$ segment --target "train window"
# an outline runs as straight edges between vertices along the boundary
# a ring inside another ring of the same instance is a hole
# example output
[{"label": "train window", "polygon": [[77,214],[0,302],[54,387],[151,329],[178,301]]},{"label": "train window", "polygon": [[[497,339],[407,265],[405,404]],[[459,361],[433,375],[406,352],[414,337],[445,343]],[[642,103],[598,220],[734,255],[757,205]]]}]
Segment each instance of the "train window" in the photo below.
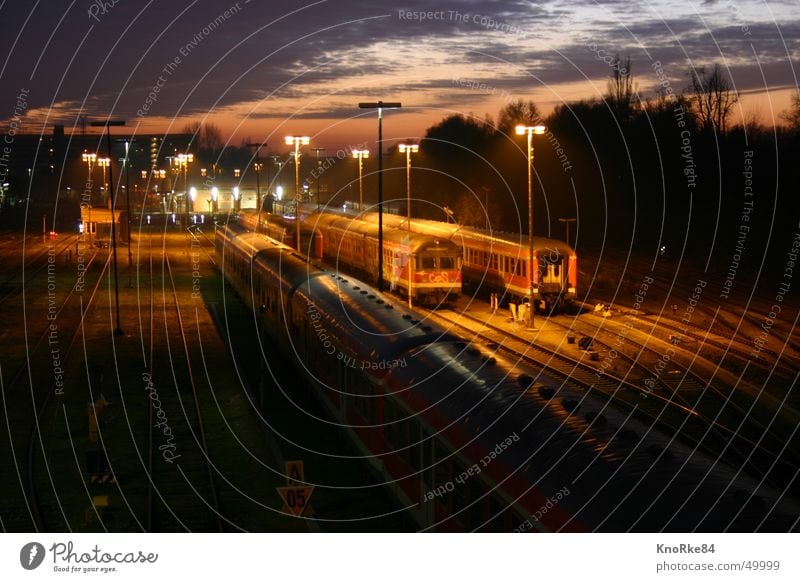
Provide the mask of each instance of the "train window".
[{"label": "train window", "polygon": [[498,256],[492,253],[491,258],[491,267],[494,271],[498,269]]},{"label": "train window", "polygon": [[421,258],[421,267],[425,269],[436,269],[435,261],[435,257],[428,255],[423,255]]},{"label": "train window", "polygon": [[454,269],[454,257],[444,256],[440,257],[439,264],[440,269]]},{"label": "train window", "polygon": [[515,275],[517,275],[517,267],[516,260],[513,258],[508,258],[508,266],[507,270],[510,274]]},{"label": "train window", "polygon": [[555,277],[559,277],[559,267],[560,267],[559,263],[555,263],[553,266],[553,276]]}]

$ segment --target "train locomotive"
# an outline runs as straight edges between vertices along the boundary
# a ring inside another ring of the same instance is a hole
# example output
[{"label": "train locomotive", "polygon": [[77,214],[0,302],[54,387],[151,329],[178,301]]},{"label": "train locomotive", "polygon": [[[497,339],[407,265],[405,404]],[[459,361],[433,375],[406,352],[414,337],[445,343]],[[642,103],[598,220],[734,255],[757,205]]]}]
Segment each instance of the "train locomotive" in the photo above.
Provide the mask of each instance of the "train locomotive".
[{"label": "train locomotive", "polygon": [[226,278],[262,322],[261,331],[301,367],[305,378],[333,417],[331,424],[344,431],[421,529],[444,531],[796,531],[800,505],[733,469],[688,448],[612,406],[607,400],[550,379],[543,371],[464,341],[422,320],[398,302],[355,279],[325,270],[285,245],[248,231],[237,224],[218,229],[215,242],[219,265]]},{"label": "train locomotive", "polygon": [[[467,293],[486,293],[499,292],[502,301],[527,301],[530,290],[529,268],[530,258],[529,238],[523,235],[491,231],[444,222],[413,218],[410,224],[410,231],[446,239],[463,249],[462,285]],[[534,236],[533,278],[533,295],[534,307],[541,312],[557,312],[563,303],[574,301],[577,295],[577,254],[568,244],[558,240]],[[409,228],[407,218],[390,214],[383,214],[384,225],[398,229]],[[378,215],[375,211],[360,216],[364,220],[377,225]]]},{"label": "train locomotive", "polygon": [[[392,229],[384,229],[383,254],[383,268],[384,280],[392,291],[417,303],[434,306],[455,298],[461,291],[461,249],[449,241],[439,237]],[[338,269],[358,276],[372,282],[378,282],[378,234],[376,225],[340,215],[324,213],[311,213],[301,218],[301,248],[305,254],[317,258],[323,258]],[[244,212],[240,214],[240,223],[248,228],[265,234],[290,246],[295,246],[296,230],[294,219],[272,214]]]}]

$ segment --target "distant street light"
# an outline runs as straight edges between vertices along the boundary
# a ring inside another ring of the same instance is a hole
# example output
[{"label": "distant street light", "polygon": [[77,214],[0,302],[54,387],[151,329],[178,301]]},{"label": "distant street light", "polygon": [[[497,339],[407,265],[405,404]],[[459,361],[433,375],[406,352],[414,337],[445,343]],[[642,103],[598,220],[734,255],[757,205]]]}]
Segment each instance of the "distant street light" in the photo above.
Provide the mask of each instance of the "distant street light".
[{"label": "distant street light", "polygon": [[97,156],[95,153],[89,153],[85,151],[82,154],[82,162],[87,163],[88,169],[86,186],[87,184],[89,188],[89,198],[91,201],[92,179],[92,165],[96,162]]},{"label": "distant street light", "polygon": [[359,177],[359,212],[363,213],[364,209],[363,202],[363,159],[368,158],[369,156],[369,150],[353,150],[353,157],[358,159]]},{"label": "distant street light", "polygon": [[194,157],[193,154],[186,154],[180,153],[176,158],[179,171],[183,170],[182,171],[184,179],[183,184],[185,194],[188,194],[188,165],[194,161]]},{"label": "distant street light", "polygon": [[383,274],[383,167],[382,125],[382,109],[399,108],[403,107],[400,102],[379,102],[363,102],[358,104],[359,108],[364,109],[377,109],[378,115],[378,140],[377,144],[378,156],[378,259],[378,286],[380,291],[384,291]]},{"label": "distant street light", "polygon": [[108,186],[106,182],[106,176],[107,170],[110,165],[110,157],[102,157],[97,159],[97,163],[102,169],[103,175],[103,179],[102,188],[105,193],[104,195],[109,197],[108,190]]},{"label": "distant street light", "polygon": [[546,132],[545,126],[541,125],[531,126],[517,125],[515,131],[517,135],[527,135],[527,167],[528,189],[529,231],[529,259],[528,270],[529,288],[528,292],[529,298],[528,315],[529,325],[530,329],[534,327],[534,250],[533,225],[533,208],[532,185],[532,167],[533,159],[532,134],[540,135]]},{"label": "distant street light", "polygon": [[262,164],[260,162],[260,151],[261,147],[265,146],[266,142],[261,143],[246,143],[247,147],[252,147],[256,148],[256,160],[254,164],[254,169],[256,174],[257,190],[257,228],[260,224],[260,216],[262,209],[262,205],[260,191],[260,172],[262,168]]},{"label": "distant street light", "polygon": [[310,138],[306,136],[286,136],[285,141],[286,145],[294,145],[295,165],[295,218],[296,228],[297,250],[302,252],[301,246],[300,219],[300,214],[299,209],[301,198],[299,179],[300,165],[300,145],[308,145],[310,142]]},{"label": "distant street light", "polygon": [[234,186],[232,190],[233,197],[234,201],[234,211],[238,213],[239,207],[239,202],[240,190],[238,186]]}]

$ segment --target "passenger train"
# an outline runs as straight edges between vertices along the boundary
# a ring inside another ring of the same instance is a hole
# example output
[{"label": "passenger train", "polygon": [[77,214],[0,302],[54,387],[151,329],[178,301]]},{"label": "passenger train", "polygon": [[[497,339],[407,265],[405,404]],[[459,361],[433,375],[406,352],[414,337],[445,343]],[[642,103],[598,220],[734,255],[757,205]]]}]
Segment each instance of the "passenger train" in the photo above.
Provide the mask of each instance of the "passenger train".
[{"label": "passenger train", "polygon": [[609,405],[606,400],[567,386],[522,363],[469,343],[423,321],[392,298],[351,277],[325,270],[290,248],[233,224],[217,230],[215,241],[218,263],[228,281],[263,323],[260,330],[303,369],[305,377],[336,421],[422,530],[449,531],[710,531],[789,531],[798,527],[799,504],[736,470],[691,449]]},{"label": "passenger train", "polygon": [[[406,232],[395,229],[384,229],[383,254],[383,276],[390,289],[414,302],[434,306],[454,298],[461,293],[461,249],[449,241],[437,236]],[[378,271],[378,225],[335,214],[323,213],[311,213],[301,218],[301,251],[314,258],[322,258],[344,271],[377,283]],[[295,248],[296,226],[293,219],[273,214],[241,212],[240,223],[248,228],[265,234]]]},{"label": "passenger train", "polygon": [[[466,292],[499,292],[502,301],[511,300],[527,301],[531,285],[528,273],[530,258],[529,238],[523,235],[486,230],[438,221],[412,218],[409,229],[413,232],[438,237],[449,240],[463,249],[462,283]],[[557,311],[563,303],[575,300],[577,293],[577,256],[574,250],[564,242],[544,237],[534,237],[533,280],[534,307],[541,312]],[[384,213],[384,226],[408,230],[407,217]],[[378,212],[370,212],[362,214],[360,219],[374,224],[378,223]]]}]

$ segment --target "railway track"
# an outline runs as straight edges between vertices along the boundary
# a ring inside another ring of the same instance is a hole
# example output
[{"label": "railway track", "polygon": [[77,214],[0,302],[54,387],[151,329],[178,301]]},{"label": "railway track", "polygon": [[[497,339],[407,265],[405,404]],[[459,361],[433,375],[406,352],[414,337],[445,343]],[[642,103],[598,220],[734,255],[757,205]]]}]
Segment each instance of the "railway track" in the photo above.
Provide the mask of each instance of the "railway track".
[{"label": "railway track", "polygon": [[[767,453],[757,467],[753,462],[754,450],[763,451],[758,438],[752,439],[742,434],[741,427],[723,418],[724,424],[720,420],[718,411],[709,411],[705,405],[699,411],[688,395],[688,386],[680,399],[665,386],[666,396],[623,377],[607,373],[599,373],[594,362],[585,354],[578,360],[538,344],[517,339],[505,330],[467,314],[446,310],[439,310],[435,313],[424,311],[426,317],[470,341],[485,344],[489,349],[503,351],[517,361],[524,361],[580,390],[603,395],[611,405],[628,410],[672,437],[715,457],[724,459],[733,466],[747,465],[750,471],[760,476],[780,460],[777,453]],[[788,479],[791,467],[784,467],[783,476]],[[705,392],[700,386],[694,386],[700,396]]]},{"label": "railway track", "polygon": [[[800,465],[800,459],[792,451],[782,452],[786,442],[792,438],[799,415],[783,401],[768,396],[756,389],[745,389],[740,378],[732,377],[729,384],[720,383],[718,363],[699,364],[697,354],[685,353],[678,347],[672,347],[664,337],[661,349],[652,348],[653,328],[648,325],[646,331],[639,329],[639,334],[646,334],[644,340],[637,339],[638,334],[616,325],[611,329],[603,329],[608,320],[598,323],[575,317],[568,326],[551,317],[548,324],[563,328],[566,332],[581,333],[593,339],[593,348],[600,348],[602,363],[619,357],[629,363],[628,370],[640,368],[643,376],[651,382],[650,386],[697,412],[704,418],[713,419],[710,425],[717,431],[721,425],[727,428],[717,435],[728,442],[727,448],[742,463],[749,464],[755,473],[762,474],[769,472],[778,460],[790,474],[791,467]],[[617,349],[598,338],[602,332],[624,338],[623,342],[637,346],[636,357],[625,355],[621,346]],[[696,367],[717,368],[709,379],[692,370]],[[667,346],[673,350],[669,360],[664,360]],[[660,363],[664,361],[664,369],[656,373]]]},{"label": "railway track", "polygon": [[[52,325],[62,332],[72,324],[74,328],[64,349],[59,346],[59,358],[62,363],[66,361],[82,337],[84,319],[94,303],[97,292],[110,264],[108,255],[86,300],[76,292],[81,288],[77,280],[51,320],[53,324],[47,325],[31,348],[26,348],[27,360],[14,376],[4,391],[4,409],[8,410],[6,400],[21,395],[13,393],[15,389],[22,390],[21,382],[27,376],[30,391],[27,395],[30,399],[27,403],[32,413],[28,431],[27,443],[23,466],[15,456],[14,462],[20,479],[24,479],[25,502],[35,531],[70,531],[71,527],[60,501],[58,492],[48,465],[46,428],[49,414],[58,414],[60,395],[58,378],[42,383],[37,387],[32,365],[34,358],[44,348],[50,349]],[[47,488],[43,491],[39,481],[39,472],[45,473]],[[77,298],[79,302],[78,309],[68,313],[67,306]],[[99,254],[96,250],[87,264],[87,273]],[[25,414],[20,414],[17,422],[25,422]],[[14,455],[13,436],[11,446]]]},{"label": "railway track", "polygon": [[4,274],[0,287],[0,306],[30,289],[30,283],[47,270],[49,264],[56,264],[62,256],[70,250],[77,239],[77,235],[71,235],[53,245],[53,251],[47,248],[30,259],[23,255],[21,267],[13,269],[13,275]]},{"label": "railway track", "polygon": [[[147,469],[149,484],[147,499],[147,530],[153,532],[190,531],[224,531],[215,474],[208,452],[207,438],[184,325],[180,299],[169,255],[163,251],[159,260],[161,289],[156,289],[154,283],[155,272],[152,252],[149,258],[150,290],[149,347],[148,373],[145,379],[148,395],[149,423]],[[157,352],[155,345],[166,345],[167,349]]]}]

